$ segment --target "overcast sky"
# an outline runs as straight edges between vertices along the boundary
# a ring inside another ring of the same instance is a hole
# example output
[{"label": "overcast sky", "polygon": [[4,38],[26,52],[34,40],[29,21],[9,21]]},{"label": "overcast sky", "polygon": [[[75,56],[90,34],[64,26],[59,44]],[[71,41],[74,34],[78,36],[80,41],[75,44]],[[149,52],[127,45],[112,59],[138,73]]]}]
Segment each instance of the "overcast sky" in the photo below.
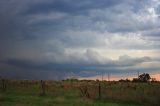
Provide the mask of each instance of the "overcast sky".
[{"label": "overcast sky", "polygon": [[156,73],[160,72],[160,0],[0,0],[0,77],[21,78],[26,79],[30,78],[53,79],[62,79],[70,76],[85,77],[90,77],[98,75],[102,73],[123,74],[135,73],[138,71],[143,72]]}]

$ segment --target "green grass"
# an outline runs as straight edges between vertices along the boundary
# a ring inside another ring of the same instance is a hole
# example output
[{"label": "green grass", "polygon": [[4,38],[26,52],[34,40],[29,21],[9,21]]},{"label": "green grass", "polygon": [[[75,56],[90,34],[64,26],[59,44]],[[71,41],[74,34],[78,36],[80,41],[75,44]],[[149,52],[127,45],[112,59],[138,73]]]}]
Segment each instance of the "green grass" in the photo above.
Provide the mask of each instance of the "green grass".
[{"label": "green grass", "polygon": [[[0,106],[158,106],[160,105],[159,100],[160,102],[160,89],[159,91],[160,84],[158,83],[149,84],[145,83],[128,83],[110,82],[112,83],[105,82],[101,84],[101,90],[102,94],[101,99],[98,99],[98,86],[97,82],[72,82],[68,81],[64,82],[60,81],[46,81],[46,87],[47,91],[45,96],[39,95],[41,94],[40,81],[15,81],[11,80],[13,81],[8,81],[7,86],[7,90],[6,92],[0,91]],[[79,89],[82,86],[87,86],[88,91],[90,95],[90,98],[83,97]],[[0,82],[0,89],[2,84]]]}]

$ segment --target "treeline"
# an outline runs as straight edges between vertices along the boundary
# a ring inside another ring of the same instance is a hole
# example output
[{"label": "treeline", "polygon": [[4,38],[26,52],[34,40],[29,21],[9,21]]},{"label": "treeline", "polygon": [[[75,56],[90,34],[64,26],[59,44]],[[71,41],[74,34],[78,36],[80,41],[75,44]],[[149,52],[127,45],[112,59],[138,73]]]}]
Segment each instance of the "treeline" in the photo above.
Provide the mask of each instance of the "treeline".
[{"label": "treeline", "polygon": [[127,79],[122,79],[118,81],[120,82],[157,82],[156,79],[157,78],[151,78],[149,74],[148,73],[144,73],[140,75],[139,74],[138,78],[134,78],[131,80],[130,81],[127,77]]},{"label": "treeline", "polygon": [[[131,80],[127,78],[125,79],[121,79],[117,81],[119,82],[159,82],[155,79],[157,78],[151,78],[151,77],[148,73],[144,73],[140,75],[136,78],[134,78]],[[73,77],[72,78],[68,78],[64,80],[61,81],[72,81],[70,82],[75,81],[85,81],[89,82],[96,81],[96,82],[101,80],[95,79],[97,80],[85,80],[87,79],[81,80],[76,79],[78,78]],[[111,82],[115,82],[113,81],[108,81]],[[102,80],[105,81],[107,80]]]}]

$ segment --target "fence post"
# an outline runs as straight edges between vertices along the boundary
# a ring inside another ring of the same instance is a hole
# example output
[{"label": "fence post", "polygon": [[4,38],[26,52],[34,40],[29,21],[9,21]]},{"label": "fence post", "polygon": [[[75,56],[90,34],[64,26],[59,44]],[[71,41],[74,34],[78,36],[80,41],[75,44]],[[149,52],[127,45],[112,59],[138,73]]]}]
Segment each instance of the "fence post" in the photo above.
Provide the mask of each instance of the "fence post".
[{"label": "fence post", "polygon": [[101,99],[101,85],[99,80],[98,93],[99,91],[99,99]]},{"label": "fence post", "polygon": [[46,93],[45,81],[41,80],[41,87],[42,91],[41,95],[45,95]]},{"label": "fence post", "polygon": [[4,79],[2,79],[2,88],[3,92],[5,92],[7,88],[6,80]]}]

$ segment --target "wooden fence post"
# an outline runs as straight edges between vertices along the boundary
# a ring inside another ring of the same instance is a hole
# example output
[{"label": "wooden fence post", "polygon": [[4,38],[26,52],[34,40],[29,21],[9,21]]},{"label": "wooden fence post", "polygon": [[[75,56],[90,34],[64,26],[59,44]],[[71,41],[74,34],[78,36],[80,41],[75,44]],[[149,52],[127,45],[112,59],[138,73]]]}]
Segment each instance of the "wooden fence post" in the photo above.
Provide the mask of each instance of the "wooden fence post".
[{"label": "wooden fence post", "polygon": [[99,91],[99,99],[101,99],[101,85],[99,80],[98,93]]},{"label": "wooden fence post", "polygon": [[41,80],[41,87],[42,91],[41,95],[45,95],[46,93],[45,81]]},{"label": "wooden fence post", "polygon": [[5,92],[7,88],[7,84],[5,83],[7,83],[5,79],[2,79],[2,88],[3,92]]}]

